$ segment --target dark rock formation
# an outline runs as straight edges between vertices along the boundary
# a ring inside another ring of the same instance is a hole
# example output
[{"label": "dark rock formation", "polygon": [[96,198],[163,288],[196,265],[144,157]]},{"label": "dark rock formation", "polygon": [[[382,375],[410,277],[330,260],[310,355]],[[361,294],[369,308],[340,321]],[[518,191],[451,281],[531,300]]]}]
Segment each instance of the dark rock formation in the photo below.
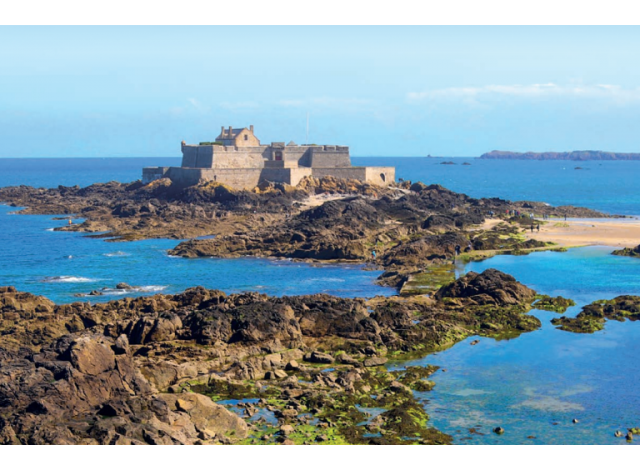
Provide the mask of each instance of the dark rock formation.
[{"label": "dark rock formation", "polygon": [[640,257],[640,245],[637,246],[633,248],[624,248],[620,250],[615,250],[611,253],[614,255],[623,256],[637,257]]},{"label": "dark rock formation", "polygon": [[623,295],[610,300],[599,300],[585,306],[579,314],[574,318],[561,317],[550,321],[555,325],[559,325],[558,329],[579,333],[593,333],[603,329],[606,320],[614,320],[623,322],[627,319],[633,321],[640,319],[640,296]]},{"label": "dark rock formation", "polygon": [[[438,292],[436,301],[419,298],[344,299],[325,295],[316,295],[276,298],[254,293],[227,295],[219,291],[195,288],[181,294],[117,300],[102,304],[77,303],[56,306],[46,299],[7,288],[0,288],[0,443],[186,444],[215,442],[228,443],[246,438],[250,432],[245,422],[207,397],[280,397],[276,408],[283,424],[304,422],[297,409],[319,409],[315,414],[328,422],[340,416],[335,435],[329,434],[326,442],[365,443],[362,412],[352,412],[354,404],[387,408],[379,426],[394,431],[377,443],[407,443],[402,436],[419,436],[426,443],[447,443],[449,438],[426,426],[428,418],[408,388],[428,390],[434,386],[416,369],[409,376],[400,370],[390,375],[381,368],[390,352],[394,358],[425,353],[448,346],[470,335],[503,337],[538,328],[538,320],[525,314],[535,293],[509,276],[491,269],[481,274],[472,273]],[[324,364],[336,369],[325,373],[317,367]],[[373,386],[382,391],[372,398],[370,391]],[[397,416],[407,417],[400,428]],[[271,384],[266,389],[259,383],[262,379]],[[328,429],[319,422],[318,433]],[[288,436],[296,441],[297,431]],[[303,386],[293,374],[305,380]]]}]

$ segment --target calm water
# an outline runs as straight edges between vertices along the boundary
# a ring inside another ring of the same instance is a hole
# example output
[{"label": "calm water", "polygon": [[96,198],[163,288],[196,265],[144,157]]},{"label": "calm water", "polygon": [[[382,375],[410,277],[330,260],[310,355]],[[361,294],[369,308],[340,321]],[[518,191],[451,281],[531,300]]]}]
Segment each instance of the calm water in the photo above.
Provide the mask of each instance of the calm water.
[{"label": "calm water", "polygon": [[[220,259],[208,259],[192,260],[168,256],[166,251],[178,245],[176,240],[150,240],[135,242],[108,242],[88,238],[76,233],[49,231],[54,227],[64,225],[65,221],[53,221],[50,216],[25,216],[8,214],[15,208],[0,205],[0,246],[3,254],[0,258],[0,285],[12,285],[21,290],[44,295],[59,303],[67,303],[79,300],[72,295],[115,285],[122,282],[141,287],[143,291],[133,295],[148,295],[156,292],[176,293],[197,285],[219,289],[226,292],[259,291],[274,295],[292,295],[312,293],[325,293],[348,297],[382,295],[392,293],[393,289],[376,286],[372,283],[381,271],[364,271],[361,266],[316,265],[252,258],[230,260]],[[117,291],[107,296],[89,299],[103,301],[121,297],[126,293]]]},{"label": "calm water", "polygon": [[[640,425],[640,323],[608,322],[605,330],[588,336],[559,331],[548,322],[554,315],[548,312],[532,311],[542,320],[542,329],[505,342],[480,337],[480,344],[470,347],[471,338],[443,352],[415,362],[436,364],[448,370],[435,374],[436,388],[422,397],[436,427],[455,436],[457,443],[583,443],[622,444],[626,441],[612,437],[615,430]],[[75,234],[47,230],[65,223],[46,216],[10,216],[11,208],[0,205],[0,285],[14,285],[20,289],[47,296],[59,303],[75,301],[73,295],[123,282],[145,289],[137,295],[159,292],[177,292],[197,284],[230,292],[257,290],[277,296],[322,292],[345,296],[389,295],[395,291],[372,284],[379,272],[365,271],[356,266],[324,266],[259,259],[216,260],[212,259],[187,260],[167,256],[166,250],[175,246],[178,241],[158,240],[124,243],[109,243]],[[634,186],[640,174],[640,162],[544,162],[468,160],[472,165],[439,165],[440,159],[353,158],[355,164],[397,165],[397,177],[434,183],[477,197],[542,200],[552,204],[575,204],[620,214],[640,214],[640,193]],[[586,302],[626,294],[640,294],[640,260],[611,256],[609,247],[588,247],[561,253],[538,253],[520,257],[504,256],[460,267],[460,271],[481,271],[492,266],[510,274],[541,293],[571,297],[579,304],[567,313],[574,316]],[[180,159],[76,159],[0,160],[0,186],[23,184],[46,187],[139,179],[141,166],[178,164]],[[507,432],[501,436],[494,435],[490,428],[501,425]],[[123,293],[115,292],[99,301],[120,297]],[[573,170],[578,165],[591,170]]]},{"label": "calm water", "polygon": [[[353,165],[396,166],[396,177],[409,180],[440,184],[452,190],[464,193],[474,197],[498,197],[511,200],[527,200],[542,201],[554,205],[569,204],[583,206],[611,213],[629,215],[640,215],[640,192],[636,186],[640,173],[640,161],[589,161],[585,162],[496,160],[483,160],[471,158],[404,158],[382,157],[352,157]],[[72,186],[76,185],[85,186],[95,182],[105,182],[113,180],[124,182],[134,181],[141,178],[141,168],[145,166],[174,166],[180,164],[180,158],[137,158],[45,159],[0,159],[0,186],[18,185],[22,184],[40,187]],[[442,165],[442,161],[454,161],[457,165]],[[574,170],[578,165],[584,170]]]},{"label": "calm water", "polygon": [[[435,427],[456,437],[456,443],[479,444],[489,443],[548,444],[626,444],[625,439],[612,437],[615,431],[639,426],[640,422],[640,365],[637,359],[640,348],[640,322],[607,322],[605,330],[590,335],[559,331],[549,322],[556,314],[534,309],[533,313],[541,320],[543,328],[511,340],[496,341],[486,338],[470,338],[447,350],[413,362],[413,364],[437,364],[447,370],[434,375],[436,386],[432,392],[421,394]],[[467,265],[463,270],[480,272],[491,267],[512,274],[520,281],[541,293],[566,296],[575,300],[577,305],[565,313],[570,316],[577,314],[583,305],[598,299],[612,298],[623,293],[640,295],[640,260],[611,256],[609,247],[585,247],[562,253],[545,252],[516,257],[502,256]],[[507,432],[499,437],[490,430],[501,425]],[[480,343],[474,346],[469,345],[473,339],[479,339]],[[480,434],[468,432],[475,427]],[[571,423],[574,418],[579,420],[578,424]]]}]

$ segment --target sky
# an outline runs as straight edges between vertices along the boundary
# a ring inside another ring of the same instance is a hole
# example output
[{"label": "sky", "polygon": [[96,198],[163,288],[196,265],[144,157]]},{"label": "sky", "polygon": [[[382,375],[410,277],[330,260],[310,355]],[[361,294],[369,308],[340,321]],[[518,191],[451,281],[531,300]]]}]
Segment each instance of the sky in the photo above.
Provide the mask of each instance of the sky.
[{"label": "sky", "polygon": [[[492,150],[539,151],[602,150],[640,153],[640,27],[131,27],[58,27],[0,27],[0,157],[101,157],[180,156],[180,142],[214,141],[222,126],[247,127],[252,124],[263,144],[275,141],[348,145],[353,156],[477,156]],[[307,115],[309,119],[309,138],[306,142]]]}]

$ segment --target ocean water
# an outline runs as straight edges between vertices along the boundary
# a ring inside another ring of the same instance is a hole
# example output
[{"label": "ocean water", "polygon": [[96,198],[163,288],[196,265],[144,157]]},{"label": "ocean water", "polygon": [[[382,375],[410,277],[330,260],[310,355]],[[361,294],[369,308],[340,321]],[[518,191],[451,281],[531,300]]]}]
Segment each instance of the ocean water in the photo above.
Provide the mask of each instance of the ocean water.
[{"label": "ocean water", "polygon": [[[491,338],[471,337],[446,350],[410,363],[414,365],[437,364],[447,372],[438,371],[432,378],[437,384],[432,391],[420,395],[435,427],[454,436],[457,444],[627,444],[625,438],[614,438],[614,431],[640,426],[640,364],[637,359],[640,352],[640,322],[607,322],[604,330],[593,334],[579,334],[558,330],[549,321],[558,314],[537,310],[531,310],[542,321],[542,328],[514,339],[497,341]],[[495,268],[511,274],[521,282],[541,293],[554,296],[561,295],[575,300],[577,305],[566,312],[567,317],[576,315],[584,305],[599,299],[609,299],[624,293],[640,295],[640,259],[611,256],[609,247],[582,247],[563,253],[547,252],[535,253],[525,256],[500,256],[461,267],[464,272]],[[506,429],[503,435],[493,434],[492,429],[498,425]],[[470,344],[475,338],[481,341],[474,346]]]},{"label": "ocean water", "polygon": [[[546,202],[553,205],[570,205],[583,206],[613,214],[630,215],[640,215],[640,194],[637,183],[640,172],[640,161],[590,161],[584,162],[501,160],[484,160],[473,158],[430,158],[352,157],[353,165],[396,166],[396,178],[440,184],[449,189],[476,197],[498,197],[510,200],[529,200]],[[23,184],[39,187],[50,187],[79,185],[84,186],[97,182],[107,182],[113,180],[123,182],[133,181],[141,178],[141,168],[147,166],[180,166],[180,158],[145,158],[0,159],[0,187]],[[451,160],[456,165],[442,165]],[[584,169],[575,170],[577,166]]]},{"label": "ocean water", "polygon": [[[394,293],[393,289],[374,285],[373,281],[382,272],[377,270],[363,270],[361,265],[328,265],[271,260],[255,258],[231,259],[187,259],[169,256],[166,252],[180,242],[175,240],[150,240],[131,242],[110,242],[89,238],[77,233],[51,231],[53,227],[65,225],[65,221],[55,221],[49,216],[10,214],[17,209],[0,205],[0,245],[2,252],[0,259],[0,285],[12,285],[21,290],[45,296],[58,303],[68,303],[79,300],[106,301],[129,295],[150,295],[156,293],[177,293],[195,285],[218,289],[228,292],[257,291],[273,295],[291,295],[323,293],[347,297],[367,297]],[[81,294],[106,287],[113,288],[121,282],[140,287],[138,292],[130,293],[112,289],[105,296],[76,299],[73,294]]]},{"label": "ocean water", "polygon": [[[414,158],[364,157],[352,159],[354,164],[363,165],[396,166],[396,178],[440,184],[448,189],[475,197],[497,197],[513,201],[520,200],[539,201],[554,205],[571,205],[587,207],[612,214],[627,215],[640,215],[640,192],[637,187],[640,174],[640,161],[589,161],[583,162],[561,161],[485,160],[474,158]],[[442,165],[450,160],[456,165]],[[578,166],[584,169],[575,170]]]},{"label": "ocean water", "polygon": [[[613,438],[613,432],[640,425],[640,322],[608,322],[604,330],[589,336],[559,331],[550,323],[553,313],[533,310],[543,323],[541,329],[504,342],[483,338],[473,347],[470,339],[413,363],[439,365],[447,371],[435,373],[435,390],[420,395],[435,427],[453,435],[457,444],[507,443],[512,444],[625,444],[625,440]],[[65,224],[48,216],[23,216],[10,213],[16,209],[0,205],[0,285],[9,285],[65,303],[80,300],[104,301],[124,296],[124,292],[114,291],[103,297],[77,299],[74,295],[124,282],[141,288],[135,295],[178,292],[196,284],[231,292],[254,290],[278,296],[324,292],[336,295],[369,297],[394,294],[394,290],[373,285],[379,272],[352,265],[318,265],[252,258],[227,260],[170,258],[166,252],[179,241],[159,240],[114,243],[50,229]],[[457,165],[440,165],[441,159],[353,158],[354,164],[396,165],[397,177],[437,184],[478,197],[500,197],[513,200],[540,200],[553,204],[577,204],[617,214],[640,215],[640,195],[635,186],[640,174],[640,162],[540,162],[475,160],[456,159]],[[640,294],[640,260],[611,256],[609,247],[585,247],[562,253],[545,252],[521,256],[501,256],[459,267],[459,274],[493,267],[514,275],[518,280],[544,294],[569,296],[579,304],[566,313],[575,316],[582,306],[594,300],[625,294]],[[0,159],[0,186],[25,184],[42,187],[82,185],[113,180],[125,182],[139,179],[141,166],[176,165],[180,159],[54,159],[22,160]],[[499,437],[490,431],[495,425],[505,427],[506,433]],[[578,165],[590,170],[573,170]]]}]

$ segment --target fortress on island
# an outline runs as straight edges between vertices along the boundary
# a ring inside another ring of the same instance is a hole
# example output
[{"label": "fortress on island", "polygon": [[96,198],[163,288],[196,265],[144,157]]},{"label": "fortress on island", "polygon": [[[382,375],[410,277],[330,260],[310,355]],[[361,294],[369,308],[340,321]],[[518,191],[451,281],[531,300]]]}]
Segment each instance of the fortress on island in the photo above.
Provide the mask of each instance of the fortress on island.
[{"label": "fortress on island", "polygon": [[237,189],[250,189],[263,182],[278,182],[296,186],[304,177],[311,176],[318,178],[327,176],[364,181],[383,186],[395,181],[395,167],[352,167],[348,147],[332,145],[298,145],[293,142],[274,142],[269,145],[262,145],[255,135],[252,124],[249,128],[222,128],[220,134],[214,142],[202,142],[198,145],[193,145],[182,142],[182,167],[149,167],[143,169],[142,181],[146,183],[162,178],[169,178],[175,183],[186,186],[194,185],[202,181],[215,181]]}]

